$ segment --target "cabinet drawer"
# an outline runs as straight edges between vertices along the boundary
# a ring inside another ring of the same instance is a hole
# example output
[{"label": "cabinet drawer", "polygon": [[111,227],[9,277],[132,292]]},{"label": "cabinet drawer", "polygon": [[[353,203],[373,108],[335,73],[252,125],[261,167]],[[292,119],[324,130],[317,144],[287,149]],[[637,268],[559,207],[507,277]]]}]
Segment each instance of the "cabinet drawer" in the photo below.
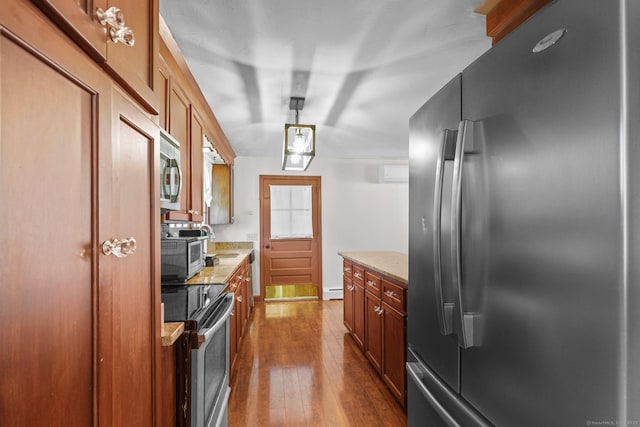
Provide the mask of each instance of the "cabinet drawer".
[{"label": "cabinet drawer", "polygon": [[352,266],[353,276],[353,281],[359,283],[359,284],[364,286],[364,270],[362,267],[355,265]]},{"label": "cabinet drawer", "polygon": [[407,312],[405,303],[406,291],[403,287],[383,279],[381,282],[381,296],[382,300],[386,302],[391,306],[403,313]]},{"label": "cabinet drawer", "polygon": [[366,271],[365,274],[365,280],[364,278],[365,287],[368,291],[377,297],[381,299],[381,279],[368,271]]},{"label": "cabinet drawer", "polygon": [[345,260],[343,260],[343,273],[344,277],[351,279],[352,275],[353,268],[351,263],[350,263]]}]

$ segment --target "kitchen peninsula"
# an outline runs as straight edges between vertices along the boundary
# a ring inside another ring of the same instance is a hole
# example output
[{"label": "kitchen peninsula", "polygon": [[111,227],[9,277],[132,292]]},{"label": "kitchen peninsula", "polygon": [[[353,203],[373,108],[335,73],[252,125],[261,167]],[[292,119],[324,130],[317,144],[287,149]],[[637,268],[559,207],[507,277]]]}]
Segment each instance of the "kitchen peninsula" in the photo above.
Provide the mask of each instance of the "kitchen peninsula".
[{"label": "kitchen peninsula", "polygon": [[359,251],[355,252],[338,252],[343,258],[344,324],[357,345],[367,358],[402,406],[406,408],[405,355],[406,331],[406,299],[408,288],[408,254],[391,251]]}]

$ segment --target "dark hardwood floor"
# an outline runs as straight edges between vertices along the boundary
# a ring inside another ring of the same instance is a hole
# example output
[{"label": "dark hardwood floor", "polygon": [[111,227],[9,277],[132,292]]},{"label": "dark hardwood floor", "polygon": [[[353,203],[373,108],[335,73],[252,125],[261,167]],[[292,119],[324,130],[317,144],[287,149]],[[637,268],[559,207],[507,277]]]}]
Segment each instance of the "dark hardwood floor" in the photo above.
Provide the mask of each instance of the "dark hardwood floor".
[{"label": "dark hardwood floor", "polygon": [[243,340],[236,364],[229,404],[229,423],[230,427],[266,426],[407,426],[405,413],[348,334],[343,324],[342,301],[259,302],[255,305],[249,329]]}]

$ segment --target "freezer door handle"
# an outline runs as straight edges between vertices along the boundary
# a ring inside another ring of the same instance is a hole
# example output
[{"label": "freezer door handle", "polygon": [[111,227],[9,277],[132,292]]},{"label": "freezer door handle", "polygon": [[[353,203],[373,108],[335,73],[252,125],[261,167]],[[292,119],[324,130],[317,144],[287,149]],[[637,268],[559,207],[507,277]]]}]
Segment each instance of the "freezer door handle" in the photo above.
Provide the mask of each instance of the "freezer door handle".
[{"label": "freezer door handle", "polygon": [[444,303],[442,277],[441,237],[442,231],[442,208],[445,161],[450,160],[454,160],[455,149],[456,131],[445,129],[442,132],[436,166],[434,197],[433,227],[434,275],[436,306],[437,318],[441,335],[448,335],[453,333],[453,303]]},{"label": "freezer door handle", "polygon": [[417,387],[420,392],[430,405],[448,426],[453,427],[460,427],[460,425],[446,410],[424,384],[422,380],[423,375],[420,373],[421,369],[420,364],[416,362],[407,362],[406,367],[407,373]]},{"label": "freezer door handle", "polygon": [[462,120],[458,128],[453,173],[451,217],[452,287],[454,293],[455,317],[454,323],[457,328],[458,343],[461,348],[474,347],[474,313],[465,313],[463,304],[461,276],[461,230],[462,208],[462,178],[464,159],[465,154],[474,152],[474,122],[469,120]]},{"label": "freezer door handle", "polygon": [[466,402],[461,396],[453,391],[416,354],[410,346],[407,349],[407,359],[406,368],[408,380],[412,382],[417,388],[430,406],[448,426],[481,427],[493,427],[491,423]]}]

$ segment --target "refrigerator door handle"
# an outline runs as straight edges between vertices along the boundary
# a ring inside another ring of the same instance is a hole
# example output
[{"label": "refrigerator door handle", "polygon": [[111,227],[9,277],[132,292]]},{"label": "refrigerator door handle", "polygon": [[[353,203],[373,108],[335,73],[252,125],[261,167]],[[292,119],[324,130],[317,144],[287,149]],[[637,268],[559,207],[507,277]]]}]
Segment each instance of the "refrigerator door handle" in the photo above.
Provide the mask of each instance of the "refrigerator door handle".
[{"label": "refrigerator door handle", "polygon": [[433,229],[434,236],[433,240],[434,262],[434,278],[437,318],[441,335],[449,335],[453,333],[453,315],[454,303],[444,303],[442,277],[442,270],[441,247],[443,186],[445,165],[445,160],[454,160],[456,131],[445,129],[442,132],[436,167],[434,196]]},{"label": "refrigerator door handle", "polygon": [[415,362],[407,362],[406,367],[407,373],[417,387],[420,392],[429,404],[449,427],[461,427],[451,415],[446,410],[424,384],[422,380],[422,375],[418,372],[420,368],[419,364]]},{"label": "refrigerator door handle", "polygon": [[453,173],[451,218],[452,228],[451,236],[452,264],[452,286],[454,293],[456,324],[459,330],[457,334],[459,347],[468,348],[474,346],[474,313],[465,313],[463,305],[461,267],[461,230],[462,208],[462,176],[464,160],[464,154],[474,152],[474,122],[469,120],[462,120],[458,128]]},{"label": "refrigerator door handle", "polygon": [[407,363],[405,364],[407,373],[407,379],[415,385],[430,406],[445,423],[447,426],[454,427],[464,426],[465,427],[493,427],[492,423],[485,418],[466,402],[463,398],[448,387],[437,374],[421,360],[410,346],[407,349]]}]

